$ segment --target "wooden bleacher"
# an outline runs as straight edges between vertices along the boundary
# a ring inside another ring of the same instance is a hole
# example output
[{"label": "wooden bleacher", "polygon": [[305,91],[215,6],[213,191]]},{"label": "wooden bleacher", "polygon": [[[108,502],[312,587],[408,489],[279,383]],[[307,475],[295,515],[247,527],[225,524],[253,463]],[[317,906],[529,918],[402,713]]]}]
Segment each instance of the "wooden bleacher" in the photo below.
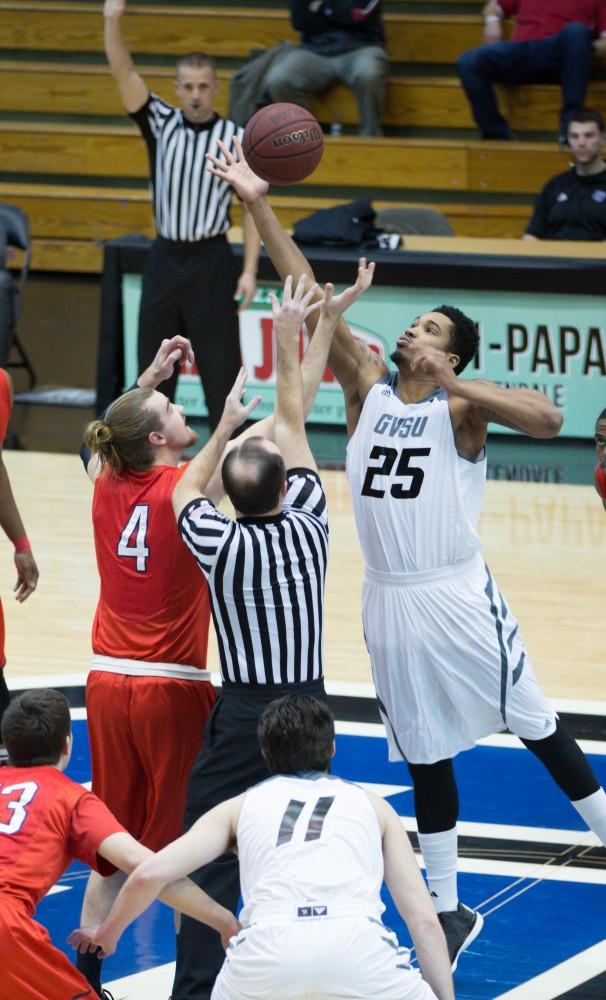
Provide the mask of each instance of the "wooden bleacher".
[{"label": "wooden bleacher", "polygon": [[[364,139],[348,134],[328,139],[319,170],[294,192],[275,189],[271,200],[285,226],[318,208],[346,201],[366,192],[377,206],[411,203],[432,205],[445,213],[458,236],[520,237],[530,213],[532,198],[547,178],[567,167],[567,157],[543,137],[558,130],[559,88],[546,86],[501,89],[499,98],[513,128],[524,133],[528,141],[505,144],[479,141],[455,71],[458,54],[481,41],[480,0],[428,0],[429,14],[422,13],[425,0],[386,0],[385,17],[392,66],[387,88],[384,124],[390,135],[383,139]],[[125,117],[103,57],[102,3],[0,0],[0,200],[20,205],[30,217],[34,243],[33,268],[93,272],[100,269],[103,240],[128,233],[153,233],[148,190],[147,152],[137,130]],[[170,101],[174,87],[173,57],[198,46],[217,56],[220,85],[218,111],[227,111],[230,76],[253,49],[296,37],[290,27],[286,6],[265,8],[239,0],[233,5],[199,7],[149,3],[129,5],[124,28],[149,87]],[[351,91],[341,85],[311,100],[320,122],[337,122],[354,132],[358,114]],[[591,88],[587,103],[599,107],[606,103],[606,82],[597,80]]]}]

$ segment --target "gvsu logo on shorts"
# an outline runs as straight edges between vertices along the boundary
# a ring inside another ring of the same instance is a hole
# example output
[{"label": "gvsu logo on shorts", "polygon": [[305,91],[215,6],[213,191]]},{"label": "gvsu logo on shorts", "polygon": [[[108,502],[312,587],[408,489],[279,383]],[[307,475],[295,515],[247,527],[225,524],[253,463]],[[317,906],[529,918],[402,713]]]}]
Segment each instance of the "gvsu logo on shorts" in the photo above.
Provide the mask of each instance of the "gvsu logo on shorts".
[{"label": "gvsu logo on shorts", "polygon": [[310,905],[299,907],[297,911],[298,917],[313,917],[328,916],[328,909],[326,905],[319,905]]}]

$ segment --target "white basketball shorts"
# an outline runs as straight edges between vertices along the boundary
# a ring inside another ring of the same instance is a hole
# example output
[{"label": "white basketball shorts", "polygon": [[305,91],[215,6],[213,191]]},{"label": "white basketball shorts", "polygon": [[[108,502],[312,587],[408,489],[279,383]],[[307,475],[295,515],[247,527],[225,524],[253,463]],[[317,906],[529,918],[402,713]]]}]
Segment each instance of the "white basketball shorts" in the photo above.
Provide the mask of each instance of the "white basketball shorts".
[{"label": "white basketball shorts", "polygon": [[375,918],[357,915],[349,917],[262,920],[244,929],[231,941],[224,964],[214,986],[211,1000],[355,1000],[435,1000],[435,995],[418,970],[409,966],[409,950],[399,946],[396,936]]},{"label": "white basketball shorts", "polygon": [[447,758],[473,746],[477,739],[507,728],[520,737],[539,741],[554,732],[557,716],[539,688],[516,621],[480,554],[466,562],[427,573],[399,575],[366,570],[363,592],[363,622],[381,714],[386,727],[390,759],[429,764]]}]

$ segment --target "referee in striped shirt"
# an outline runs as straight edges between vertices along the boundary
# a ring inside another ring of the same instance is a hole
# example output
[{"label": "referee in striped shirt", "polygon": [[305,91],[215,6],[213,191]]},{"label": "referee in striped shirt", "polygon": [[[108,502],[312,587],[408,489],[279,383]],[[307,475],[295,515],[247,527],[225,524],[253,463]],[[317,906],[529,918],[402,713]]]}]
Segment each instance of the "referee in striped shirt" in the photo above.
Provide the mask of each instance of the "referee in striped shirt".
[{"label": "referee in striped shirt", "polygon": [[[207,723],[204,745],[191,773],[185,820],[186,830],[207,810],[269,776],[256,739],[257,720],[266,704],[286,693],[303,692],[325,699],[322,657],[323,596],[328,550],[328,532],[326,499],[305,434],[303,378],[299,364],[299,331],[306,315],[312,310],[315,287],[305,291],[303,278],[293,293],[287,278],[282,306],[273,299],[274,323],[278,347],[276,414],[231,443],[221,466],[222,454],[235,424],[224,416],[209,443],[190,465],[172,496],[181,534],[208,581],[221,662],[222,691]],[[217,933],[191,919],[183,916],[177,943],[177,965],[171,1000],[208,1000],[224,956]],[[314,352],[311,369],[312,393],[305,387],[309,406],[321,378],[339,315],[369,286],[373,270],[360,267],[357,283],[334,298],[328,285],[317,328],[303,366]],[[193,880],[224,905],[235,910],[239,895],[238,863],[235,855],[228,855],[195,873]],[[237,515],[235,520],[220,514],[211,500],[213,475],[218,466]],[[264,428],[273,440],[257,435]]]},{"label": "referee in striped shirt", "polygon": [[[249,214],[243,210],[244,244],[244,267],[238,278],[236,261],[226,238],[232,190],[227,183],[206,171],[205,154],[215,152],[219,138],[230,148],[234,134],[242,135],[233,122],[220,117],[212,107],[218,91],[214,60],[198,52],[183,56],[177,63],[176,94],[181,107],[174,108],[150,92],[135,68],[123,37],[121,19],[127,0],[105,0],[105,52],[124,106],[140,128],[148,149],[157,235],[148,258],[143,279],[138,338],[138,370],[145,370],[153,359],[163,338],[179,333],[190,339],[199,366],[211,427],[215,427],[240,366],[238,301],[244,309],[251,301],[255,291],[260,242]],[[163,387],[166,394],[173,400],[178,372]]]}]

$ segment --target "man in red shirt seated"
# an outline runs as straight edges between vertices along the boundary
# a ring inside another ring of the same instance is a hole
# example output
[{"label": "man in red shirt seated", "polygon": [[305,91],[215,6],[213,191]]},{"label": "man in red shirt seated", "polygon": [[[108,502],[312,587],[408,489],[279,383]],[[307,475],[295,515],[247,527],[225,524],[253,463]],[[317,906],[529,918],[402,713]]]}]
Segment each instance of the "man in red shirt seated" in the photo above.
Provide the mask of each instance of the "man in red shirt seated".
[{"label": "man in red shirt seated", "polygon": [[[512,136],[507,122],[499,111],[493,88],[494,83],[509,85],[540,83],[560,83],[562,90],[562,104],[560,116],[560,140],[564,145],[568,119],[572,111],[584,106],[592,55],[606,56],[606,0],[490,0],[483,8],[484,24],[484,45],[461,54],[458,63],[459,74],[482,138],[511,140]],[[511,40],[502,41],[502,21],[515,15],[515,25]]]},{"label": "man in red shirt seated", "polygon": [[[84,977],[51,942],[47,931],[32,918],[37,905],[75,858],[102,872],[108,867],[118,867],[128,873],[153,853],[135,841],[96,796],[64,775],[73,747],[68,701],[57,691],[42,689],[26,692],[12,701],[2,720],[2,737],[9,754],[9,765],[0,771],[0,997],[15,1000],[92,1000],[98,996]],[[225,943],[240,928],[237,919],[186,879],[172,884],[163,899],[176,908],[206,922],[220,932]]]}]

